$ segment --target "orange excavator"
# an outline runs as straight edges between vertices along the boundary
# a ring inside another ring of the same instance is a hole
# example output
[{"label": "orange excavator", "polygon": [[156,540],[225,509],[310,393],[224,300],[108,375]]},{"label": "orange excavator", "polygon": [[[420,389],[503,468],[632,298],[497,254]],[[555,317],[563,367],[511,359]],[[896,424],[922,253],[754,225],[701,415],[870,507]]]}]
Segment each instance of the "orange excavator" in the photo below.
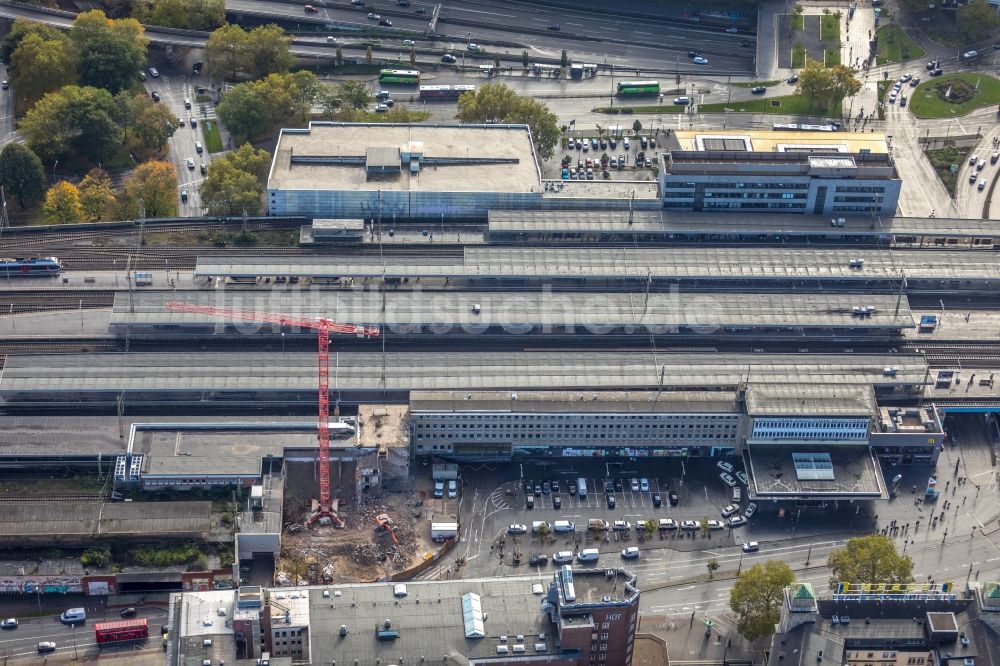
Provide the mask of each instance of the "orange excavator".
[{"label": "orange excavator", "polygon": [[399,543],[392,526],[392,521],[389,515],[384,513],[376,516],[375,519],[379,528],[383,529],[389,533],[395,545],[399,548]]}]

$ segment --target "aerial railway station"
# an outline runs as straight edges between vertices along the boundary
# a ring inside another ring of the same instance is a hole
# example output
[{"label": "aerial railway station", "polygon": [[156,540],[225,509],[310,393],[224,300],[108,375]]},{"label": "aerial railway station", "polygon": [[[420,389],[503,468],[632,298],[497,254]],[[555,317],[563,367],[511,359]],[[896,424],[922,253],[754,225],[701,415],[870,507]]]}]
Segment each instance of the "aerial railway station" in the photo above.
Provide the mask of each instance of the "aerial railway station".
[{"label": "aerial railway station", "polygon": [[[744,384],[827,384],[872,386],[877,397],[902,401],[915,399],[929,379],[927,364],[921,356],[902,354],[771,354],[681,353],[553,350],[541,352],[337,352],[334,341],[330,361],[330,398],[345,404],[372,402],[406,402],[412,390],[732,390]],[[8,356],[0,382],[0,398],[12,406],[16,403],[82,403],[114,405],[121,398],[138,408],[164,405],[206,407],[213,405],[314,405],[316,400],[316,361],[314,353],[246,352],[215,353],[199,351],[170,353],[81,354]]]},{"label": "aerial railway station", "polygon": [[295,318],[333,317],[339,320],[380,327],[382,336],[390,341],[519,338],[593,337],[602,340],[636,336],[681,337],[705,342],[718,339],[758,341],[815,338],[826,340],[892,340],[916,326],[906,298],[889,294],[873,295],[818,293],[813,294],[657,293],[562,292],[538,291],[509,293],[438,290],[291,289],[286,291],[225,289],[196,291],[116,293],[110,331],[121,338],[172,338],[216,336],[315,336],[314,331],[287,326],[261,324],[195,312],[173,311],[167,306],[174,302],[231,310],[280,313]]},{"label": "aerial railway station", "polygon": [[510,244],[531,246],[543,243],[623,243],[647,245],[716,244],[804,244],[822,246],[853,246],[860,247],[994,250],[1000,247],[1000,221],[939,218],[894,217],[761,216],[703,212],[698,214],[661,211],[612,212],[596,217],[589,211],[524,211],[494,210],[489,212],[486,241],[491,244]]},{"label": "aerial railway station", "polygon": [[473,289],[566,289],[650,291],[682,287],[703,289],[834,290],[897,293],[905,286],[906,293],[994,292],[1000,285],[1000,266],[989,253],[961,253],[945,250],[899,250],[792,248],[547,248],[467,247],[462,258],[435,255],[382,258],[349,256],[335,262],[326,257],[198,257],[196,279],[252,283],[261,279],[302,280],[313,282],[364,284],[371,281],[391,284],[418,283],[425,287],[448,285]]}]

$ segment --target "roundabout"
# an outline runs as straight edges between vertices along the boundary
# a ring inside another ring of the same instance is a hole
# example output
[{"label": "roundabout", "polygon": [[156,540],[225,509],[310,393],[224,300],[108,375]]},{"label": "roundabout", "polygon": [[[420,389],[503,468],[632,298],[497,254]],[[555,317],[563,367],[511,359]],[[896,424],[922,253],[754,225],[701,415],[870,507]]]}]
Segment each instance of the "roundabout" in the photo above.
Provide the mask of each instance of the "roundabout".
[{"label": "roundabout", "polygon": [[966,72],[952,74],[928,80],[918,86],[911,96],[909,107],[912,114],[919,118],[948,118],[961,116],[981,107],[1000,104],[1000,80],[988,75],[974,72]]}]

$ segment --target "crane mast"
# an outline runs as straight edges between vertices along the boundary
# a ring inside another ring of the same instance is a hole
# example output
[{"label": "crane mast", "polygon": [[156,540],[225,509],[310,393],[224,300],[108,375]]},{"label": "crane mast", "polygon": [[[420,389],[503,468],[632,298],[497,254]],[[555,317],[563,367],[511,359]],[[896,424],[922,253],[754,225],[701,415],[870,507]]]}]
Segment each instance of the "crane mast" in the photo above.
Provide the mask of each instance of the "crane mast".
[{"label": "crane mast", "polygon": [[340,323],[324,318],[297,318],[277,314],[198,305],[173,301],[166,304],[166,308],[171,311],[203,314],[216,317],[276,324],[283,326],[300,327],[317,331],[318,344],[317,365],[318,401],[317,429],[318,437],[319,489],[319,507],[306,521],[310,525],[322,518],[328,518],[336,524],[341,522],[332,509],[330,473],[329,386],[329,349],[331,333],[350,334],[365,338],[376,338],[380,336],[380,327]]}]

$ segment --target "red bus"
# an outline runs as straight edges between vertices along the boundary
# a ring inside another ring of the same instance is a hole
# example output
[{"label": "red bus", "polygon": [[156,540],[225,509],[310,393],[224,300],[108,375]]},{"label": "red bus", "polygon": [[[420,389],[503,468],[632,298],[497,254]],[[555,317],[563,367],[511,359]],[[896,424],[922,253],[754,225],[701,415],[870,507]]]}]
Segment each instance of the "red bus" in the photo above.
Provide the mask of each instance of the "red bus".
[{"label": "red bus", "polygon": [[97,646],[136,641],[142,641],[148,639],[148,621],[144,618],[131,619],[97,623],[95,627],[95,635]]}]

